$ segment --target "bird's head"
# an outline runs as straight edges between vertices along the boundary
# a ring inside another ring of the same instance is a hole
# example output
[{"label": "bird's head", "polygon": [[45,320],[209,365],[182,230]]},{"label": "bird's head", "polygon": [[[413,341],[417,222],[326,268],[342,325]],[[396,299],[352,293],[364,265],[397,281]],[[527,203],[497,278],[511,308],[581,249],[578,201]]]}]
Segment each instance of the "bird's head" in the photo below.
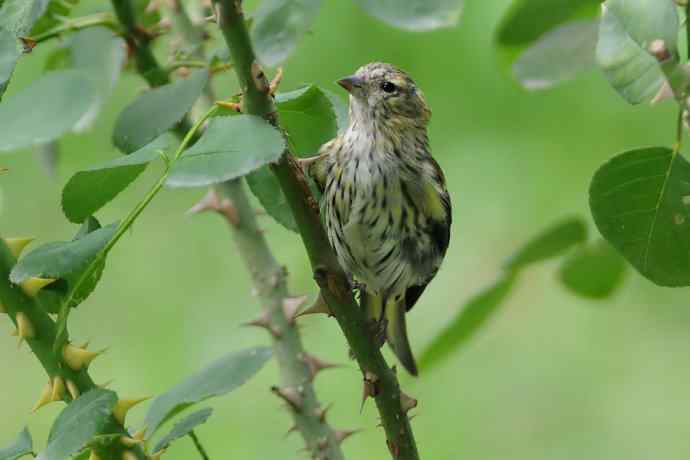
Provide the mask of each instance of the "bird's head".
[{"label": "bird's head", "polygon": [[340,79],[337,83],[350,93],[351,117],[364,118],[372,118],[383,123],[394,123],[404,125],[426,126],[431,116],[431,112],[421,91],[406,73],[390,64],[376,62],[368,64],[358,69],[354,75]]}]

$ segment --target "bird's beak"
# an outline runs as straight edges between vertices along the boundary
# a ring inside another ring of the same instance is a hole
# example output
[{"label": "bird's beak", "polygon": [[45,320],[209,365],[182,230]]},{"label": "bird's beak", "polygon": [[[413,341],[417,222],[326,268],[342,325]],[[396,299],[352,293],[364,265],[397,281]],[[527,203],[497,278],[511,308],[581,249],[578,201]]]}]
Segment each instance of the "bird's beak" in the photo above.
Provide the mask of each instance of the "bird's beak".
[{"label": "bird's beak", "polygon": [[362,87],[364,82],[362,78],[353,75],[341,79],[336,82],[351,94],[354,89]]}]

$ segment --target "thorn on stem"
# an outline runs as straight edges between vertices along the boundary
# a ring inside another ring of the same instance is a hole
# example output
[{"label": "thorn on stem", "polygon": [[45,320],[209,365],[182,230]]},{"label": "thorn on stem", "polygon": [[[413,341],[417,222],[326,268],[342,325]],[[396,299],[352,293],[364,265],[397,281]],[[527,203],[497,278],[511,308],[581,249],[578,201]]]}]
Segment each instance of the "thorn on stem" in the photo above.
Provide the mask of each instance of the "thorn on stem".
[{"label": "thorn on stem", "polygon": [[260,317],[246,323],[242,326],[251,327],[258,327],[267,330],[271,334],[273,338],[277,340],[281,338],[282,336],[281,332],[275,327],[271,324],[268,312],[264,312]]},{"label": "thorn on stem", "polygon": [[73,381],[68,379],[67,381],[66,379],[66,386],[71,397],[73,401],[74,400],[78,399],[80,395],[80,392],[77,386]]},{"label": "thorn on stem", "polygon": [[237,210],[230,200],[226,198],[221,200],[216,191],[211,188],[208,192],[200,201],[187,211],[187,214],[197,214],[208,211],[212,211],[216,212],[225,218],[229,224],[235,227],[239,226],[240,220]]},{"label": "thorn on stem", "polygon": [[40,396],[38,400],[30,412],[34,413],[44,406],[53,401],[51,397],[52,393],[52,385],[50,379],[47,384],[43,388]]},{"label": "thorn on stem", "polygon": [[360,410],[360,414],[362,411],[365,403],[367,399],[371,397],[374,398],[379,394],[380,390],[378,383],[379,381],[379,377],[371,371],[367,371],[364,373],[363,386],[363,393],[361,405]]},{"label": "thorn on stem", "polygon": [[416,408],[418,404],[418,400],[417,399],[413,398],[401,391],[400,394],[401,407],[404,412],[406,413],[410,411],[412,409]]},{"label": "thorn on stem", "polygon": [[272,386],[271,391],[278,396],[288,403],[289,406],[296,412],[300,413],[302,410],[304,401],[301,393],[298,388],[289,386],[285,387]]},{"label": "thorn on stem", "polygon": [[290,324],[294,324],[299,311],[302,306],[305,302],[308,296],[298,296],[296,297],[287,297],[283,299],[282,306],[283,311],[286,318]]},{"label": "thorn on stem", "polygon": [[335,432],[335,435],[336,441],[339,445],[340,444],[353,435],[360,432],[362,430],[356,429],[358,430],[339,430]]},{"label": "thorn on stem", "polygon": [[313,381],[317,374],[322,371],[331,368],[338,367],[338,365],[324,361],[317,357],[308,353],[303,352],[299,358],[308,366],[310,373],[311,380]]},{"label": "thorn on stem", "polygon": [[312,305],[304,310],[300,312],[296,315],[296,318],[312,314],[325,314],[332,318],[333,315],[323,296],[321,292],[319,292],[318,296]]}]

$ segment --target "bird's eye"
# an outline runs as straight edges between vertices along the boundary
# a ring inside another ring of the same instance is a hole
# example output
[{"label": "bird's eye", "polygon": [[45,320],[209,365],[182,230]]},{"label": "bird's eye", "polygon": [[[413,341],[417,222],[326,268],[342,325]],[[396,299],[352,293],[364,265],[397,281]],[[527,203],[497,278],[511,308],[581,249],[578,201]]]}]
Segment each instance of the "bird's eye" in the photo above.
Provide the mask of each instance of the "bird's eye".
[{"label": "bird's eye", "polygon": [[384,92],[389,93],[393,93],[397,89],[396,85],[388,81],[385,81],[381,83],[381,88]]}]

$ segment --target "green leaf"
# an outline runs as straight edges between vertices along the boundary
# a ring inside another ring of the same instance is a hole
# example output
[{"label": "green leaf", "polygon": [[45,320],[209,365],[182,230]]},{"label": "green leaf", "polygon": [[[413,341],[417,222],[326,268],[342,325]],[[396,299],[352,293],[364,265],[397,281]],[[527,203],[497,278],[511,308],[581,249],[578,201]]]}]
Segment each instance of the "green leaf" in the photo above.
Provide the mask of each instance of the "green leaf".
[{"label": "green leaf", "polygon": [[187,187],[206,186],[243,176],[269,163],[277,161],[286,147],[281,133],[262,118],[250,115],[238,115],[240,116],[215,117],[210,120],[208,127],[199,141],[186,151],[174,165],[167,180],[167,185],[173,187]]},{"label": "green leaf", "polygon": [[62,70],[72,67],[72,53],[70,47],[72,35],[65,38],[63,42],[59,43],[56,48],[49,52],[45,60],[44,67],[44,71]]},{"label": "green leaf", "polygon": [[578,217],[565,219],[565,220],[551,227],[534,238],[517,251],[507,262],[505,268],[510,271],[517,271],[529,265],[549,259],[559,255],[574,246],[585,241],[587,237],[587,229],[583,220]]},{"label": "green leaf", "polygon": [[343,99],[343,98],[336,94],[331,91],[321,88],[321,91],[324,93],[331,103],[334,112],[336,117],[338,132],[342,132],[346,130],[349,124],[349,111],[347,103]]},{"label": "green leaf", "polygon": [[181,120],[191,108],[207,84],[209,76],[207,70],[200,70],[193,73],[189,78],[182,80],[147,91],[122,111],[117,120],[113,135],[113,142],[123,153],[130,153],[142,147],[170,129]]},{"label": "green leaf", "polygon": [[116,84],[125,61],[126,55],[126,47],[124,41],[108,29],[101,27],[94,27],[77,32],[72,37],[70,50],[72,66],[90,78],[95,89],[95,94],[90,108],[74,129],[77,133],[90,127],[105,102],[110,95]]},{"label": "green leaf", "polygon": [[462,9],[462,0],[355,0],[367,13],[392,26],[411,31],[426,31],[435,29],[455,26],[458,22]]},{"label": "green leaf", "polygon": [[297,42],[309,29],[317,16],[322,0],[263,0],[254,17],[254,24],[251,30],[251,37],[257,54],[261,62],[268,66],[276,66],[285,60],[296,48]]},{"label": "green leaf", "polygon": [[[74,275],[67,277],[67,283],[58,282],[53,283],[40,290],[37,295],[37,301],[43,310],[52,314],[58,314],[61,306],[65,299],[67,288],[67,284],[73,284],[76,280]],[[75,297],[77,300],[74,306],[87,298],[90,293],[94,290],[99,281],[105,266],[104,261],[97,269],[94,274],[90,279],[83,283],[79,291]],[[95,217],[89,216],[80,227],[73,240],[77,240],[96,230],[100,229],[101,225]]]},{"label": "green leaf", "polygon": [[282,127],[287,131],[289,141],[296,155],[301,156],[311,156],[317,153],[321,145],[327,142],[336,136],[337,130],[336,114],[332,102],[322,90],[315,86],[309,86],[286,93],[280,93],[276,95],[276,103]]},{"label": "green leaf", "polygon": [[594,244],[581,247],[563,262],[561,266],[559,275],[562,282],[569,290],[583,297],[595,299],[602,299],[610,296],[621,285],[626,265],[624,260],[609,243],[603,240],[599,240]]},{"label": "green leaf", "polygon": [[8,447],[0,450],[0,460],[16,460],[24,456],[32,453],[33,449],[33,443],[32,438],[27,428],[25,427],[12,444]]},{"label": "green leaf", "polygon": [[231,353],[211,364],[200,372],[189,377],[164,394],[155,399],[149,409],[144,421],[147,431],[147,438],[154,434],[160,426],[175,415],[192,405],[213,397],[223,395],[237,388],[243,384],[259,371],[271,356],[271,348],[259,347]]},{"label": "green leaf", "polygon": [[49,0],[5,0],[0,7],[0,28],[6,29],[13,33],[17,37],[23,37],[27,36],[36,22],[45,12],[48,6]]},{"label": "green leaf", "polygon": [[34,36],[50,29],[60,24],[62,19],[69,17],[79,0],[50,0],[44,13],[31,29],[31,35]]},{"label": "green leaf", "polygon": [[282,226],[291,231],[298,232],[298,228],[289,205],[278,180],[269,167],[265,166],[246,176],[246,179],[251,191],[257,198],[266,212]]},{"label": "green leaf", "polygon": [[9,151],[49,142],[74,128],[91,107],[94,95],[94,89],[91,81],[76,70],[65,70],[50,73],[35,81],[26,88],[4,101],[0,106],[0,151]]},{"label": "green leaf", "polygon": [[193,413],[176,423],[170,432],[166,435],[157,443],[152,452],[155,453],[167,448],[172,442],[187,435],[198,426],[206,422],[213,412],[212,408],[207,407]]},{"label": "green leaf", "polygon": [[607,0],[604,5],[604,11],[600,26],[599,39],[596,51],[596,58],[606,77],[619,94],[633,105],[651,100],[666,79],[656,58],[647,51],[651,41],[662,39],[671,53],[677,58],[677,37],[679,26],[678,14],[673,0]]},{"label": "green leaf", "polygon": [[96,230],[78,239],[67,242],[55,242],[44,244],[33,250],[20,259],[10,273],[10,281],[17,284],[31,277],[65,279],[80,273],[87,267],[113,236],[117,229],[117,224],[112,224],[106,227]]},{"label": "green leaf", "polygon": [[600,0],[516,0],[511,5],[499,25],[496,37],[496,43],[502,64],[513,73],[513,64],[525,51],[539,41],[547,33],[572,20],[594,18],[598,13]]},{"label": "green leaf", "polygon": [[651,147],[625,152],[606,163],[595,173],[590,186],[590,206],[594,220],[600,232],[642,275],[661,286],[690,286],[690,164],[680,155],[665,147]]},{"label": "green leaf", "polygon": [[103,430],[109,421],[112,413],[112,409],[118,400],[114,392],[102,389],[94,389],[84,394],[70,403],[58,416],[51,429],[47,448],[38,455],[37,460],[63,460],[82,449],[89,440]]},{"label": "green leaf", "polygon": [[424,351],[420,360],[420,369],[428,370],[445,359],[454,351],[469,341],[490,318],[506,298],[514,284],[515,276],[509,274],[468,301],[446,329],[441,332]]},{"label": "green leaf", "polygon": [[594,67],[595,63],[595,51],[599,26],[597,21],[583,20],[565,23],[552,30],[547,32],[521,54],[513,63],[512,70],[514,76],[524,88],[532,90],[549,88],[571,79],[581,72]]},{"label": "green leaf", "polygon": [[15,67],[17,61],[22,54],[22,46],[15,36],[10,31],[0,28],[0,101],[5,91]]},{"label": "green leaf", "polygon": [[72,222],[81,223],[113,199],[133,182],[146,168],[149,163],[159,157],[170,145],[171,140],[163,135],[134,153],[111,160],[102,165],[78,172],[72,176],[63,189],[62,198],[62,207],[66,217]]},{"label": "green leaf", "polygon": [[[315,86],[309,86],[304,88],[286,93],[279,93],[276,97],[277,106],[282,125],[286,130],[294,151],[301,156],[309,156],[317,153],[320,146],[337,135],[337,131],[346,129],[348,122],[347,106],[343,102],[341,98],[332,93]],[[297,227],[288,203],[277,179],[269,169],[264,167],[248,175],[247,181],[252,192],[258,199],[268,214],[287,229],[297,232]]]}]

